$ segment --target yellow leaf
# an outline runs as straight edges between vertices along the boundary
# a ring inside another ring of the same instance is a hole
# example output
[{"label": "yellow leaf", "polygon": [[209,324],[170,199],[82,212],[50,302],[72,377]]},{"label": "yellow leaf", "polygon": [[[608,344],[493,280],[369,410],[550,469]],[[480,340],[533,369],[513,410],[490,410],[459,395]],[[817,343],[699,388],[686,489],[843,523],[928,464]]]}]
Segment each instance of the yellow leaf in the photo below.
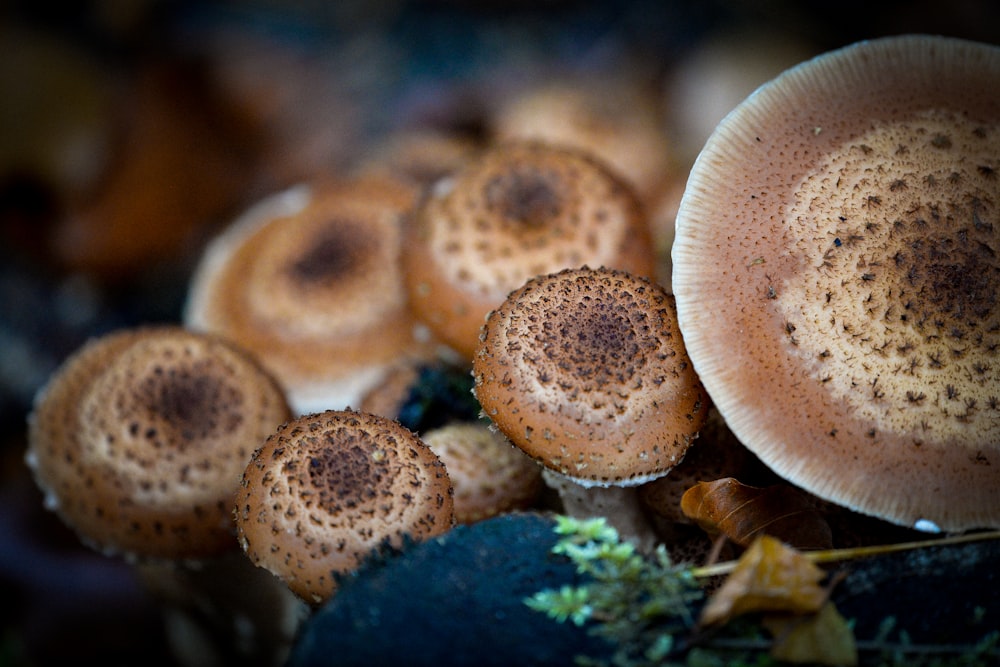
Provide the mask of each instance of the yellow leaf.
[{"label": "yellow leaf", "polygon": [[818,613],[805,616],[766,617],[762,622],[775,639],[770,656],[785,662],[818,664],[842,667],[852,667],[858,663],[858,653],[853,633],[846,621],[839,613],[833,603],[827,602],[821,608]]},{"label": "yellow leaf", "polygon": [[818,584],[826,573],[802,554],[773,537],[762,535],[755,539],[740,558],[732,572],[708,600],[701,614],[701,625],[708,625],[727,621],[731,617],[750,612],[787,612],[808,613],[817,612],[827,598],[827,592]]}]

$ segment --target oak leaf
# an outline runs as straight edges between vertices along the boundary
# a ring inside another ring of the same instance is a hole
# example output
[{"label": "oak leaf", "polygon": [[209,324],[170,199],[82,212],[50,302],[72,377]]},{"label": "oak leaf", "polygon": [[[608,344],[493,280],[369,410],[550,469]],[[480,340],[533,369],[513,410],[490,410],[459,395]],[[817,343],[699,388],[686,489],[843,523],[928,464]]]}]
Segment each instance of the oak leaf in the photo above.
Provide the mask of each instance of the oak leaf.
[{"label": "oak leaf", "polygon": [[701,613],[700,624],[708,625],[724,622],[735,616],[751,612],[779,612],[812,613],[818,611],[828,597],[828,591],[818,583],[825,577],[824,571],[795,549],[770,536],[762,535],[757,537],[740,557],[734,569],[707,601]]},{"label": "oak leaf", "polygon": [[857,646],[851,628],[832,602],[826,602],[816,614],[805,616],[767,616],[761,622],[774,638],[770,653],[776,659],[786,662],[850,667],[858,664],[858,655]]},{"label": "oak leaf", "polygon": [[708,482],[700,482],[688,489],[681,498],[681,511],[711,535],[722,534],[742,546],[748,546],[759,533],[771,535],[799,549],[832,549],[832,531],[811,496],[797,488],[787,484],[777,484],[765,487],[756,487],[743,484],[731,476]]}]

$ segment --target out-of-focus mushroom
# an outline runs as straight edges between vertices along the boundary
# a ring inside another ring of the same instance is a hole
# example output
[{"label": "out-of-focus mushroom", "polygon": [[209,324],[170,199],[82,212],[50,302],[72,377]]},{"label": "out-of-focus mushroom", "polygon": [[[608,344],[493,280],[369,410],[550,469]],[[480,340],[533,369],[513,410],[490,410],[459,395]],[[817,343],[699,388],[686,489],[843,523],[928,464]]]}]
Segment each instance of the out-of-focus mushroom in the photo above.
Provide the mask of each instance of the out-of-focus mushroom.
[{"label": "out-of-focus mushroom", "polygon": [[441,340],[469,360],[476,348],[479,330],[487,313],[502,302],[508,293],[533,276],[587,264],[619,268],[639,275],[652,276],[655,270],[655,259],[647,220],[632,188],[599,162],[581,152],[534,143],[516,142],[493,147],[433,186],[430,194],[419,209],[410,230],[404,261],[406,281],[414,311]]},{"label": "out-of-focus mushroom", "polygon": [[316,605],[333,595],[337,576],[354,570],[367,557],[386,545],[399,548],[406,540],[421,540],[444,533],[453,526],[453,490],[443,462],[413,433],[392,419],[347,409],[304,415],[281,426],[254,454],[243,475],[235,509],[239,540],[246,554],[257,565],[273,573],[303,600]]},{"label": "out-of-focus mushroom", "polygon": [[679,212],[673,260],[679,322],[694,366],[724,419],[739,439],[777,473],[823,499],[905,526],[954,531],[1000,524],[1000,381],[1000,184],[1000,47],[947,38],[913,35],[878,39],[847,46],[790,69],[752,94],[719,125],[695,164]]},{"label": "out-of-focus mushroom", "polygon": [[355,172],[366,177],[383,176],[412,183],[415,187],[423,188],[450,174],[476,155],[483,149],[482,145],[471,137],[456,131],[439,130],[428,128],[413,128],[392,133],[363,156]]},{"label": "out-of-focus mushroom", "polygon": [[657,97],[639,81],[600,76],[581,79],[567,78],[550,80],[531,86],[509,98],[494,111],[488,123],[495,141],[529,140],[570,147],[585,151],[600,159],[632,185],[644,200],[657,189],[664,178],[672,169],[671,149]]},{"label": "out-of-focus mushroom", "polygon": [[665,122],[676,160],[689,167],[717,124],[735,107],[759,86],[814,54],[812,47],[800,38],[759,25],[750,25],[735,28],[729,27],[708,35],[677,61],[668,73],[664,92]]},{"label": "out-of-focus mushroom", "polygon": [[26,179],[50,191],[61,206],[84,199],[97,185],[108,166],[116,139],[113,109],[117,101],[110,78],[93,55],[65,40],[6,21],[0,32],[8,56],[0,62],[0,89],[6,102],[0,110],[0,187],[7,188],[12,179]]},{"label": "out-of-focus mushroom", "polygon": [[706,418],[709,402],[688,358],[677,326],[673,298],[652,281],[622,271],[581,267],[535,277],[513,292],[487,319],[473,363],[476,396],[484,412],[512,442],[548,468],[584,487],[636,486],[666,474],[681,461]]},{"label": "out-of-focus mushroom", "polygon": [[100,177],[86,196],[71,202],[53,230],[50,249],[58,262],[70,270],[92,274],[104,280],[121,283],[149,271],[149,267],[179,262],[220,216],[226,214],[243,197],[250,163],[213,121],[209,103],[203,99],[184,73],[165,65],[144,67],[133,81],[112,120],[120,130]]},{"label": "out-of-focus mushroom", "polygon": [[[45,501],[86,544],[104,553],[127,556],[150,592],[165,605],[166,619],[185,623],[188,630],[200,627],[211,648],[221,656],[253,654],[278,663],[288,648],[299,614],[292,598],[231,557],[240,557],[231,510],[243,469],[257,446],[291,414],[280,386],[249,354],[225,341],[170,325],[120,330],[89,341],[66,361],[39,393],[29,419],[29,443],[26,460],[45,495]],[[239,592],[255,586],[260,588],[253,598]],[[224,632],[234,633],[232,645],[224,646]],[[215,573],[207,583],[202,572]]]},{"label": "out-of-focus mushroom", "polygon": [[239,478],[253,451],[290,414],[279,385],[246,353],[221,340],[168,326],[121,330],[90,341],[65,362],[39,394],[29,420],[28,462],[49,506],[92,547],[105,553],[170,558],[195,558],[217,554],[236,547],[230,509]]},{"label": "out-of-focus mushroom", "polygon": [[484,421],[470,422],[453,422],[421,434],[421,438],[443,462],[454,487],[454,510],[456,523],[471,523],[512,511],[529,508],[538,497],[543,485],[540,467],[498,431],[489,427]]},{"label": "out-of-focus mushroom", "polygon": [[284,386],[294,412],[300,414],[358,404],[363,393],[378,382],[389,365],[404,357],[431,355],[431,347],[423,338],[407,301],[400,265],[403,220],[414,204],[415,192],[411,185],[380,178],[296,187],[264,199],[208,245],[191,283],[183,322],[192,329],[216,333],[233,340],[256,355]]}]

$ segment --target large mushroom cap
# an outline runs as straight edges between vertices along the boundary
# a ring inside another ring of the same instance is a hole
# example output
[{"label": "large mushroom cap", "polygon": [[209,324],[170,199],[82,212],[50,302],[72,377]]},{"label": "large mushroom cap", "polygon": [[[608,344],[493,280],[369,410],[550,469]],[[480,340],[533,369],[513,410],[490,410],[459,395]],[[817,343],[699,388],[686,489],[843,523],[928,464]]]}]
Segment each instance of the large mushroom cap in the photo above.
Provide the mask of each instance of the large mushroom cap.
[{"label": "large mushroom cap", "polygon": [[414,310],[436,335],[468,360],[476,348],[479,330],[487,313],[501,303],[508,293],[533,276],[587,264],[611,266],[649,277],[655,272],[655,257],[648,222],[633,189],[603,164],[581,151],[530,142],[510,142],[492,148],[464,165],[452,175],[436,183],[415,216],[404,257],[406,281]]},{"label": "large mushroom cap", "polygon": [[46,496],[46,503],[90,545],[107,553],[170,558],[198,558],[237,548],[231,511],[240,476],[254,450],[290,413],[279,385],[244,352],[214,337],[195,334],[174,326],[119,331],[89,342],[64,363],[40,393],[30,418],[27,460]]},{"label": "large mushroom cap", "polygon": [[305,415],[283,425],[255,452],[244,473],[236,503],[236,522],[241,545],[252,561],[283,579],[292,591],[307,601],[321,602],[335,591],[334,574],[354,570],[366,556],[387,543],[399,548],[407,538],[418,540],[441,534],[453,526],[452,484],[440,459],[416,435],[392,419],[368,413],[344,410]]},{"label": "large mushroom cap", "polygon": [[805,62],[758,89],[720,124],[694,165],[678,216],[673,281],[680,324],[689,354],[712,399],[735,434],[773,470],[824,499],[907,526],[934,524],[945,531],[1000,525],[1000,183],[1000,48],[945,37],[903,36],[858,43]]},{"label": "large mushroom cap", "polygon": [[663,475],[680,462],[707,416],[708,400],[688,358],[676,322],[673,297],[651,281],[622,271],[581,267],[535,277],[516,290],[487,319],[473,363],[475,393],[485,413],[512,442],[547,467],[585,486],[637,485]]},{"label": "large mushroom cap", "polygon": [[184,320],[189,327],[226,336],[254,353],[285,387],[294,410],[299,414],[356,404],[361,394],[377,382],[385,368],[400,357],[430,355],[430,349],[419,337],[414,316],[408,305],[400,265],[403,220],[415,202],[414,187],[387,177],[299,186],[271,196],[255,205],[208,245],[191,282]]}]

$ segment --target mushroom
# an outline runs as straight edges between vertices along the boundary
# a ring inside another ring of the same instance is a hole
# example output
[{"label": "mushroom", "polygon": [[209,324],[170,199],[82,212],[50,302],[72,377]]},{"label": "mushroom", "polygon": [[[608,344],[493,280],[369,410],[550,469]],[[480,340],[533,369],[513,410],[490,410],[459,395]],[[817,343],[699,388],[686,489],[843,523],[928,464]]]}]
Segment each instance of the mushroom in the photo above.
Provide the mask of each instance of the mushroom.
[{"label": "mushroom", "polygon": [[279,427],[253,455],[243,474],[236,503],[235,516],[240,544],[251,561],[271,572],[306,602],[318,605],[334,593],[337,577],[354,569],[384,546],[401,547],[405,541],[426,539],[443,533],[453,527],[453,490],[444,465],[424,442],[393,419],[348,409],[303,415]]},{"label": "mushroom", "polygon": [[468,422],[455,421],[422,433],[421,438],[443,462],[454,487],[454,510],[456,523],[467,524],[516,510],[528,509],[538,497],[543,485],[540,466],[509,442],[505,436],[482,421]]},{"label": "mushroom", "polygon": [[463,359],[471,359],[485,315],[502,302],[508,293],[535,275],[588,264],[619,268],[641,275],[653,276],[656,264],[647,220],[632,188],[599,162],[583,152],[528,142],[514,142],[490,148],[449,176],[437,182],[417,212],[410,228],[404,262],[407,287],[416,315]]},{"label": "mushroom", "polygon": [[238,479],[254,449],[290,414],[282,392],[274,379],[243,351],[222,340],[169,326],[120,330],[92,340],[71,356],[40,391],[29,419],[29,444],[26,458],[49,506],[90,546],[104,553],[169,558],[195,558],[219,554],[236,546],[230,510]]},{"label": "mushroom", "polygon": [[[234,633],[232,646],[213,645],[224,656],[250,653],[278,661],[287,650],[299,614],[294,599],[243,565],[231,512],[239,478],[253,451],[290,413],[280,386],[248,353],[219,338],[165,325],[119,330],[89,341],[64,362],[40,391],[29,418],[27,462],[48,506],[90,547],[107,554],[127,557],[146,587],[164,606],[165,618],[217,640],[215,629]],[[250,587],[258,587],[253,598],[241,593]]]},{"label": "mushroom", "polygon": [[192,280],[183,320],[188,327],[225,336],[252,352],[284,385],[294,412],[300,414],[357,404],[362,394],[380,380],[387,367],[402,357],[432,355],[430,344],[426,342],[408,305],[401,272],[402,221],[416,201],[414,187],[381,177],[340,183],[302,185],[271,196],[256,205],[208,245]]},{"label": "mushroom", "polygon": [[670,146],[656,97],[637,80],[629,80],[616,71],[615,76],[567,77],[547,80],[530,86],[509,98],[495,110],[489,120],[489,128],[495,141],[529,140],[570,147],[585,151],[602,161],[631,184],[644,200],[657,189],[664,178],[673,169]]},{"label": "mushroom", "polygon": [[[581,267],[535,277],[513,292],[486,320],[473,361],[474,390],[486,416],[515,444],[547,468],[583,487],[633,487],[665,475],[681,461],[707,417],[708,399],[690,363],[676,323],[673,297],[650,280],[614,269]],[[627,496],[633,508],[637,508],[635,494],[612,489],[603,494],[596,489],[584,497]]]},{"label": "mushroom", "polygon": [[424,188],[449,174],[473,157],[482,149],[481,144],[472,137],[460,132],[426,127],[417,127],[397,131],[390,134],[364,155],[356,170],[358,176],[372,177],[382,175],[394,179],[406,181],[419,188]]},{"label": "mushroom", "polygon": [[754,92],[719,124],[694,165],[678,214],[673,279],[679,322],[691,360],[717,408],[737,437],[776,473],[827,501],[904,526],[951,531],[1000,525],[1000,356],[1000,175],[1000,47],[941,37],[907,35],[856,43],[795,66]]}]

